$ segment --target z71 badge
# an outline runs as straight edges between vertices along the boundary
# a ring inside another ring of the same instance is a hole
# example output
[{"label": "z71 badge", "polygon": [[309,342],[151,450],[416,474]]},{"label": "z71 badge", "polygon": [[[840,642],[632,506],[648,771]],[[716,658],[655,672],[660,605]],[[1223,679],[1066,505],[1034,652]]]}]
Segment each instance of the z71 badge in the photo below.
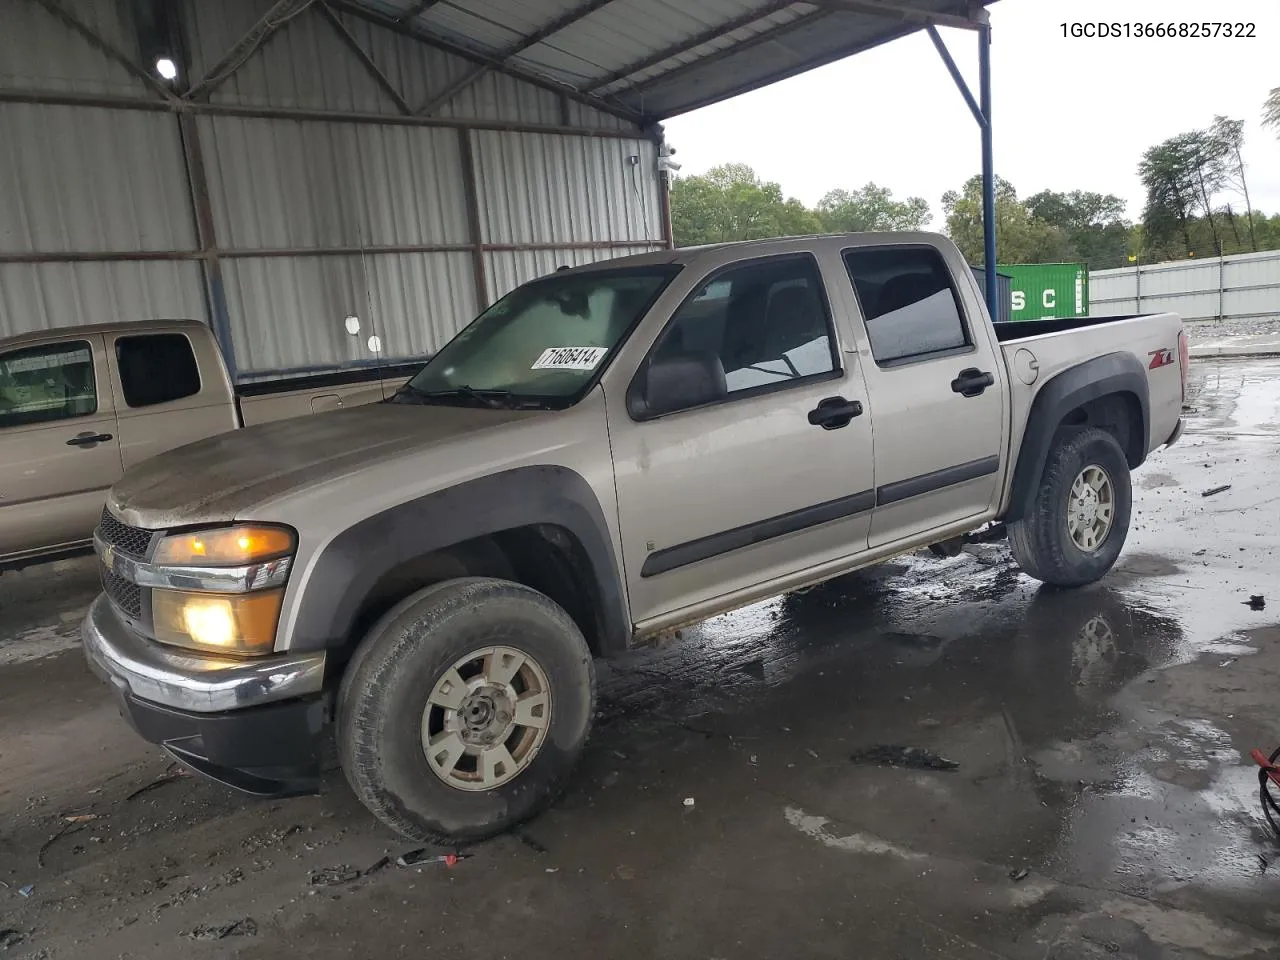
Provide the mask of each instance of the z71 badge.
[{"label": "z71 badge", "polygon": [[1151,361],[1149,365],[1150,370],[1173,364],[1175,361],[1174,350],[1167,348],[1150,352]]}]

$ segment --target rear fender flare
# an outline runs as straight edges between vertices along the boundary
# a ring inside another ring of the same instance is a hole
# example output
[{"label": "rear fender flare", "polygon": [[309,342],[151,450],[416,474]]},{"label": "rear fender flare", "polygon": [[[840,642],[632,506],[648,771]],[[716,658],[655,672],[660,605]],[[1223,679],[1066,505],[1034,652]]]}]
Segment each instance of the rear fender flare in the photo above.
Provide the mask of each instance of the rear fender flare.
[{"label": "rear fender flare", "polygon": [[1020,519],[1034,498],[1058,428],[1070,412],[1092,401],[1111,395],[1130,395],[1136,400],[1141,412],[1140,443],[1126,453],[1131,470],[1141,465],[1149,448],[1150,429],[1149,390],[1146,369],[1132,353],[1116,352],[1089,360],[1061,372],[1045,383],[1035,397],[1024,430],[1008,507],[1001,519],[1011,521]]},{"label": "rear fender flare", "polygon": [[536,524],[560,526],[576,539],[586,554],[602,628],[601,651],[610,654],[627,648],[633,632],[610,532],[598,499],[585,479],[574,471],[558,466],[522,467],[477,479],[397,505],[363,520],[338,535],[323,548],[295,599],[297,612],[288,641],[291,652],[344,647],[358,639],[351,635],[364,601],[384,576],[416,559],[481,536]]}]

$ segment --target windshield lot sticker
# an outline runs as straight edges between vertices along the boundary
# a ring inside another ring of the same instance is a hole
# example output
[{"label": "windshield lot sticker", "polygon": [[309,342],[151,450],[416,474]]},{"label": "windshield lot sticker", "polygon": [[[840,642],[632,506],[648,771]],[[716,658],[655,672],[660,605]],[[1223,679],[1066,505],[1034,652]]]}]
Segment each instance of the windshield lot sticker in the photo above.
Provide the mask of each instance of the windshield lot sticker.
[{"label": "windshield lot sticker", "polygon": [[589,347],[554,347],[546,349],[532,365],[531,370],[555,369],[564,370],[593,370],[601,361],[608,352],[608,347],[587,346]]}]

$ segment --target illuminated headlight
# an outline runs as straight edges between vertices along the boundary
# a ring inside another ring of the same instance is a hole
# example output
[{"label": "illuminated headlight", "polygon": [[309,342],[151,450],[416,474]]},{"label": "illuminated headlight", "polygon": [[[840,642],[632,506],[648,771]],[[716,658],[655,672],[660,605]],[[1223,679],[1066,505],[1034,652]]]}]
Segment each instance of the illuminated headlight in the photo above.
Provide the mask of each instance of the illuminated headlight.
[{"label": "illuminated headlight", "polygon": [[296,546],[296,535],[288,528],[246,525],[175,534],[161,540],[142,579],[151,588],[152,628],[157,642],[201,651],[246,656],[267,654],[273,650],[286,581]]},{"label": "illuminated headlight", "polygon": [[259,655],[272,652],[283,594],[282,589],[243,594],[216,594],[156,589],[152,593],[153,628],[157,642],[199,650],[237,655]]}]

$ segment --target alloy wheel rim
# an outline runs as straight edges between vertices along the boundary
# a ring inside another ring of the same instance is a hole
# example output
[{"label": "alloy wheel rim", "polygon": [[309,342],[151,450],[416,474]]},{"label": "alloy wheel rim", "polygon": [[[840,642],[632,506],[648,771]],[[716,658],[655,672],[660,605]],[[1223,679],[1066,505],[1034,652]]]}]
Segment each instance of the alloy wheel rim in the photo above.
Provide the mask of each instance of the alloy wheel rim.
[{"label": "alloy wheel rim", "polygon": [[550,688],[545,671],[531,655],[510,646],[489,646],[460,657],[434,684],[421,719],[421,741],[429,767],[443,782],[456,789],[475,792],[493,790],[511,781],[531,765],[543,746],[550,723],[552,706]]},{"label": "alloy wheel rim", "polygon": [[1113,528],[1116,508],[1114,485],[1108,473],[1100,466],[1093,464],[1084,467],[1075,478],[1068,496],[1067,511],[1067,525],[1069,534],[1076,547],[1085,552],[1094,552],[1102,546]]}]

